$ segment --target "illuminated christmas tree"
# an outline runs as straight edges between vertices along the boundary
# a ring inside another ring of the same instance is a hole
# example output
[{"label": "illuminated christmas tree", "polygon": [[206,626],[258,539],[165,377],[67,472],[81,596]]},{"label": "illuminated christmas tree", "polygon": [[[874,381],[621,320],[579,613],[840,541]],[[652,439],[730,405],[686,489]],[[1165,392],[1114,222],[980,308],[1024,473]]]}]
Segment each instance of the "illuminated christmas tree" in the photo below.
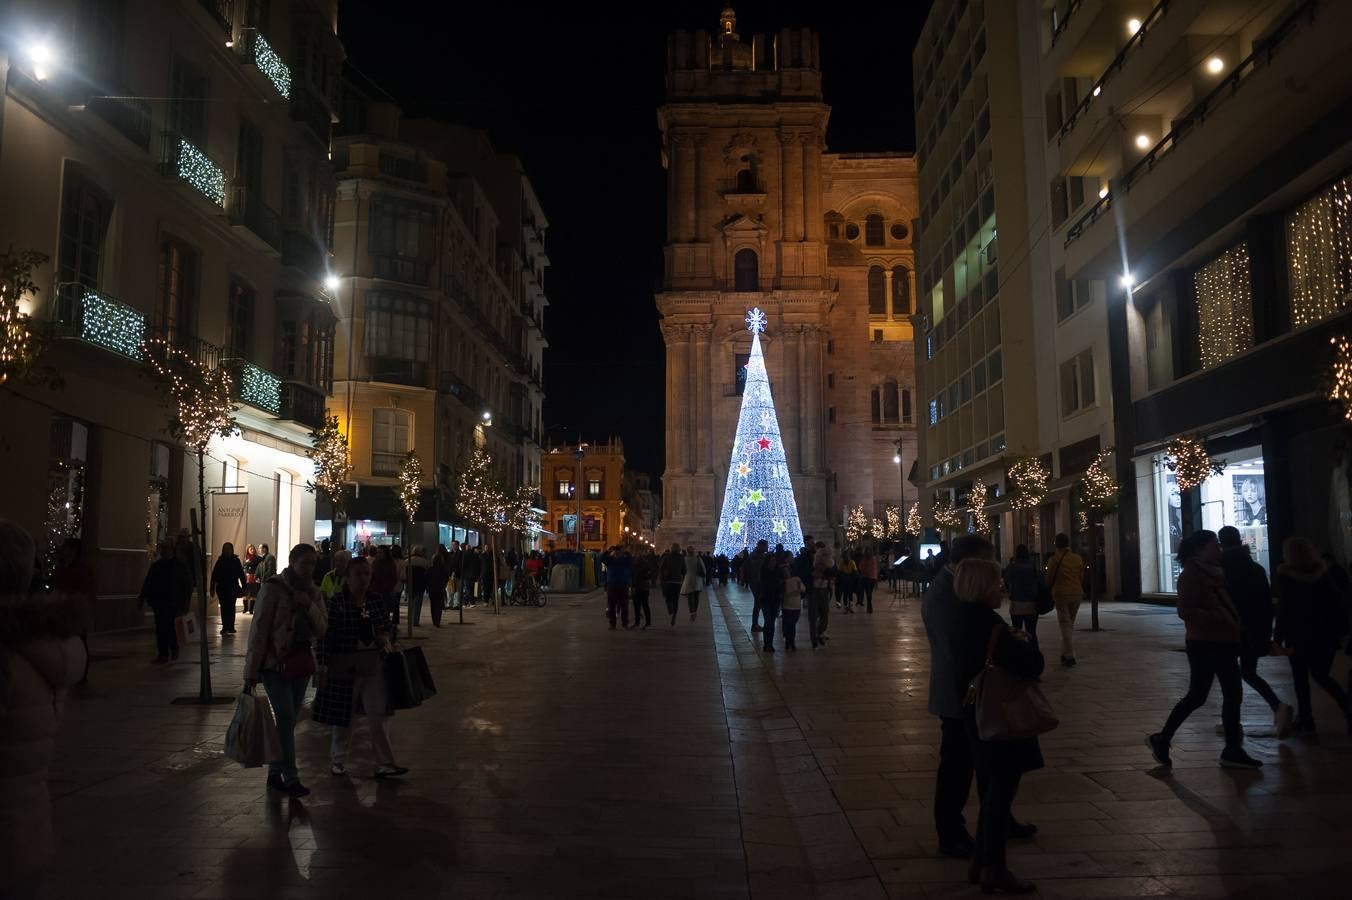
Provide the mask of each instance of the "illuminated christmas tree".
[{"label": "illuminated christmas tree", "polygon": [[803,538],[759,337],[767,322],[765,313],[757,307],[748,312],[746,320],[753,337],[745,384],[714,551],[730,557],[764,539],[772,548],[778,543],[794,552],[802,546]]}]

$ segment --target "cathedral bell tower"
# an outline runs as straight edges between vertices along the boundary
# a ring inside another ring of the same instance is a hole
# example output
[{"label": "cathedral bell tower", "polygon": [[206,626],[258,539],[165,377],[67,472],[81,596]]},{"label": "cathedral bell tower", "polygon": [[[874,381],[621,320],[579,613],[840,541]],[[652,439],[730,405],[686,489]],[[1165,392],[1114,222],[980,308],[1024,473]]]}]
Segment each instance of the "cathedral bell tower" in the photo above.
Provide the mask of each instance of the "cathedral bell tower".
[{"label": "cathedral bell tower", "polygon": [[829,339],[828,316],[836,297],[828,271],[822,206],[824,137],[830,110],[822,99],[818,35],[809,29],[785,29],[771,36],[755,35],[748,44],[740,38],[734,9],[724,8],[717,33],[679,31],[669,37],[665,103],[658,112],[667,182],[667,231],[662,292],[656,296],[667,354],[663,539],[711,548],[727,474],[750,340],[743,322],[749,308],[760,307],[770,319],[761,341],[804,533],[824,536],[830,530],[828,479],[824,461],[823,357]]}]

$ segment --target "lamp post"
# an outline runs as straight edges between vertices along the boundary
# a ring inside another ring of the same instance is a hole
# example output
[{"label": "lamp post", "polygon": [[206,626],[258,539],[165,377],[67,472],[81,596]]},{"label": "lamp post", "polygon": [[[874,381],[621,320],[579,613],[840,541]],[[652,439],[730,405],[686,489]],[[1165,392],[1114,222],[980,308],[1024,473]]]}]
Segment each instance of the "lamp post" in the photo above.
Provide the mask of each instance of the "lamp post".
[{"label": "lamp post", "polygon": [[582,494],[581,490],[582,472],[582,462],[585,455],[585,446],[579,438],[579,443],[574,455],[577,462],[577,479],[574,486],[574,492],[576,499],[576,515],[574,532],[575,538],[575,550],[581,554],[582,508]]}]

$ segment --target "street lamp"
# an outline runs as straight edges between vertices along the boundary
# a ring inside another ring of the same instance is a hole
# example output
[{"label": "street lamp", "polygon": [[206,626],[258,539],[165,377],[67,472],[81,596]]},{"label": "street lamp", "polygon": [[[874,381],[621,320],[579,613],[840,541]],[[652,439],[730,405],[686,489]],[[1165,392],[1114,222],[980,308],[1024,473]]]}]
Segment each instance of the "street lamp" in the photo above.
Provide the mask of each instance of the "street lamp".
[{"label": "street lamp", "polygon": [[581,537],[582,521],[581,517],[582,507],[582,493],[580,487],[582,479],[582,461],[585,455],[585,444],[580,442],[574,454],[577,462],[577,470],[578,474],[574,492],[577,500],[575,526],[574,530],[576,550],[581,553]]}]

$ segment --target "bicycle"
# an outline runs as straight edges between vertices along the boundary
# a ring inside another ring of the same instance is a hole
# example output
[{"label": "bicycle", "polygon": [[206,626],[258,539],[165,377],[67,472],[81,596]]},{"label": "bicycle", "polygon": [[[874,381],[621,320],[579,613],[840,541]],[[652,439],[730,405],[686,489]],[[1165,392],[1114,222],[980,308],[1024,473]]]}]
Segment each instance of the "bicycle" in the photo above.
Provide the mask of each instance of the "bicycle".
[{"label": "bicycle", "polygon": [[513,579],[512,589],[508,597],[508,605],[545,607],[547,601],[547,595],[540,590],[534,578],[528,575],[523,575]]}]

